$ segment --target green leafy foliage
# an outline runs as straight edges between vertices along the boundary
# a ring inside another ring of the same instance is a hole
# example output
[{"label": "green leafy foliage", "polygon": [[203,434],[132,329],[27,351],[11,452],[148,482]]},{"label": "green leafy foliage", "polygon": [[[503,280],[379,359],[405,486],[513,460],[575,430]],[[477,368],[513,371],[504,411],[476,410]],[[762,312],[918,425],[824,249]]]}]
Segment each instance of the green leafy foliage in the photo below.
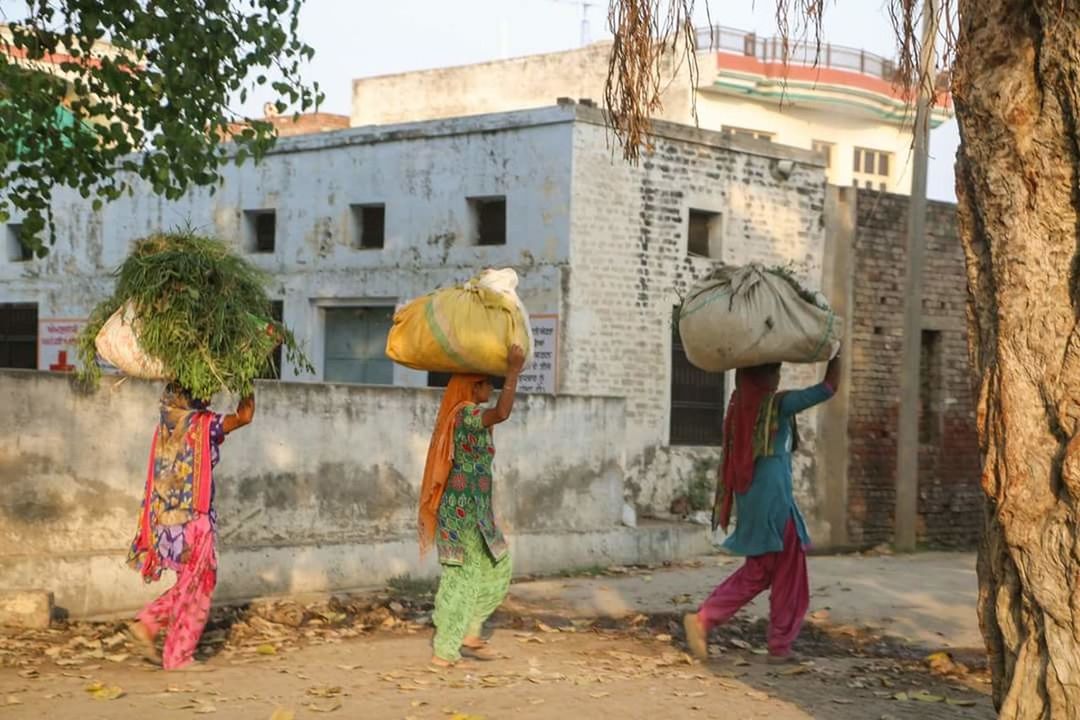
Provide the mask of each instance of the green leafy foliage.
[{"label": "green leafy foliage", "polygon": [[94,386],[102,374],[96,360],[95,338],[105,323],[120,307],[132,302],[138,322],[139,344],[146,353],[161,360],[169,375],[198,397],[207,400],[224,389],[242,395],[251,392],[253,381],[271,369],[271,353],[281,339],[289,361],[306,373],[314,371],[292,334],[283,324],[271,321],[271,302],[265,290],[266,276],[219,241],[187,232],[154,235],[138,242],[130,256],[118,270],[115,293],[95,308],[78,341],[81,379]]},{"label": "green leafy foliage", "polygon": [[[176,0],[149,3],[142,0],[28,0],[23,18],[8,12],[8,32],[0,32],[0,140],[0,223],[16,212],[21,216],[23,241],[40,257],[56,235],[50,200],[56,187],[72,188],[99,207],[144,182],[156,193],[175,200],[192,187],[211,185],[220,180],[220,168],[229,161],[260,160],[273,144],[277,133],[269,122],[244,119],[228,108],[233,97],[243,102],[254,87],[268,85],[275,91],[277,112],[315,108],[322,98],[317,84],[305,85],[300,78],[300,68],[315,52],[297,37],[301,0]],[[30,67],[57,66],[66,77]]]}]

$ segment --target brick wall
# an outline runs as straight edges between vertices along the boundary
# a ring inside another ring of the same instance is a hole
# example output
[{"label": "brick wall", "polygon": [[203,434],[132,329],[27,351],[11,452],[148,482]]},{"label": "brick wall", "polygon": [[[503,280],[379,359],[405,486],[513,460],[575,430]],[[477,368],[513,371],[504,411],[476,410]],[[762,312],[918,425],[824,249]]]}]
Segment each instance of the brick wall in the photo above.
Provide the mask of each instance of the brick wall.
[{"label": "brick wall", "polygon": [[[908,198],[862,190],[858,194],[854,249],[852,347],[849,419],[848,536],[855,545],[873,545],[892,540],[902,337]],[[927,247],[923,303],[923,364],[918,540],[931,546],[970,547],[978,538],[980,519],[979,457],[976,439],[974,401],[968,364],[965,310],[967,299],[964,260],[955,223],[955,206],[944,203],[930,203],[927,220]]]},{"label": "brick wall", "polygon": [[[634,167],[613,154],[602,126],[580,121],[575,128],[571,220],[571,272],[563,300],[565,317],[562,392],[627,397],[627,446],[630,495],[642,512],[662,514],[687,485],[697,457],[716,460],[715,450],[669,446],[672,310],[696,279],[710,269],[712,261],[687,255],[687,216],[690,208],[722,213],[722,236],[719,257],[732,264],[755,260],[770,264],[797,263],[806,281],[817,288],[821,283],[824,243],[823,213],[825,188],[824,170],[810,153],[764,143],[734,143],[715,133],[665,126],[657,132],[655,153]],[[816,417],[805,418],[805,449],[795,463],[796,493],[808,515],[815,515],[812,481]],[[820,368],[792,368],[785,382],[796,385],[818,380]],[[794,166],[788,179],[776,179],[770,169],[778,158],[793,158]]]}]

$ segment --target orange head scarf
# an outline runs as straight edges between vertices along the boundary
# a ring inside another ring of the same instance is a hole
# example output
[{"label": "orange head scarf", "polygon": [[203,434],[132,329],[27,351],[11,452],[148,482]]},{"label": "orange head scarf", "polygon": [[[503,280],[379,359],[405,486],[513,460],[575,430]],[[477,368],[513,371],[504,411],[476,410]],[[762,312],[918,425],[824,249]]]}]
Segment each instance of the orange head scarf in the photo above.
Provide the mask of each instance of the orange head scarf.
[{"label": "orange head scarf", "polygon": [[479,375],[455,374],[451,379],[444,394],[430,443],[421,487],[418,520],[419,543],[422,556],[429,550],[435,539],[438,511],[453,463],[454,447],[454,430],[457,417],[464,407],[473,402],[473,390],[476,385],[487,380],[487,376]]}]

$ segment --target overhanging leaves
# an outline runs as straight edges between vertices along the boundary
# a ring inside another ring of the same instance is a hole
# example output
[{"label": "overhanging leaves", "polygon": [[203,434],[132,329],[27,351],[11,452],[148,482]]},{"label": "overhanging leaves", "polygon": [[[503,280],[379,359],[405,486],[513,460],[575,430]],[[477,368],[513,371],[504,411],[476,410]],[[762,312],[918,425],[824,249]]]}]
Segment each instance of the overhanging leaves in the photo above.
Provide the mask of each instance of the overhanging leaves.
[{"label": "overhanging leaves", "polygon": [[[149,182],[154,192],[174,200],[190,188],[217,182],[221,166],[238,150],[257,161],[264,156],[276,137],[271,123],[247,121],[229,108],[229,101],[269,82],[266,75],[273,74],[277,111],[313,109],[322,98],[317,85],[305,85],[300,78],[301,65],[312,58],[314,50],[298,39],[298,15],[303,0],[150,0],[37,0],[27,3],[26,15],[0,32],[0,167],[0,222],[16,212],[21,216],[22,237],[40,256],[56,234],[50,203],[55,187],[73,188],[84,197],[107,201],[120,197],[139,178]],[[245,123],[241,132],[236,132],[236,122]]]}]

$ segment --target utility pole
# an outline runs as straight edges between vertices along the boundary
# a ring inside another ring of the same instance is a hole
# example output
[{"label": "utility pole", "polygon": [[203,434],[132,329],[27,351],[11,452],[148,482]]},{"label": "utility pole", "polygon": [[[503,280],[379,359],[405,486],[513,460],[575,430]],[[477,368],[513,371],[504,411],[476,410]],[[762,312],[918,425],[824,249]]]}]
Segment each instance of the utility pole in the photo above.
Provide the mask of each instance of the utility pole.
[{"label": "utility pole", "polygon": [[916,527],[918,518],[920,380],[923,280],[925,241],[926,198],[930,107],[935,90],[935,44],[939,20],[939,0],[923,0],[923,38],[917,78],[918,90],[914,128],[913,174],[909,208],[907,243],[907,262],[904,298],[904,322],[898,436],[894,542],[899,551],[913,551],[916,546]]}]

